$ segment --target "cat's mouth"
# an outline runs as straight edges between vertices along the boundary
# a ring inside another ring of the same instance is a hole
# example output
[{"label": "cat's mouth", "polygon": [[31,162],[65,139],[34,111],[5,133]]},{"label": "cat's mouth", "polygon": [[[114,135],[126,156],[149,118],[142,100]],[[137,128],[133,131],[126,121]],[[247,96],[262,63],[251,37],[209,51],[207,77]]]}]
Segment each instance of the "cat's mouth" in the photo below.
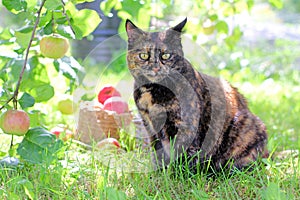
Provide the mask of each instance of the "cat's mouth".
[{"label": "cat's mouth", "polygon": [[151,81],[155,82],[160,81],[168,76],[167,75],[167,74],[161,71],[157,71],[157,72],[150,70],[145,72],[144,71],[144,76],[148,78]]}]

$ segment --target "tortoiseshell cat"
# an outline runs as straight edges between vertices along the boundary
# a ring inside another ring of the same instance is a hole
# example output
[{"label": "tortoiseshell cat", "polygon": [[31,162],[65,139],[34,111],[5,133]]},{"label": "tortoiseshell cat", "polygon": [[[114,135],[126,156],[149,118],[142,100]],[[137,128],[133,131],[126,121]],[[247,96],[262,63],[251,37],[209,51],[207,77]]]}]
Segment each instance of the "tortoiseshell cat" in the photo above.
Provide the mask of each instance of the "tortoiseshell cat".
[{"label": "tortoiseshell cat", "polygon": [[128,52],[127,57],[128,67],[135,80],[134,99],[147,131],[150,135],[152,144],[155,150],[155,163],[158,168],[166,166],[172,161],[176,161],[181,157],[188,161],[188,166],[192,168],[198,164],[203,165],[208,162],[217,170],[225,166],[232,160],[232,166],[240,169],[245,167],[267,152],[265,148],[267,141],[266,129],[262,121],[248,110],[247,103],[242,95],[226,81],[197,72],[184,57],[181,41],[181,32],[187,20],[186,19],[174,27],[160,32],[145,32],[134,25],[130,20],[126,20],[126,29],[128,37]]}]

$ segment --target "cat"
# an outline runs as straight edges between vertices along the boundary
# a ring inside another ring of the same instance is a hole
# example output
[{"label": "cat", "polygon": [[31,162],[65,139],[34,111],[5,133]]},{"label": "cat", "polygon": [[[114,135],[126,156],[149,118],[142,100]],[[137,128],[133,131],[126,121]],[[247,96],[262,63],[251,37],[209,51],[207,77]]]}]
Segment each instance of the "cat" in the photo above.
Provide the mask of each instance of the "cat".
[{"label": "cat", "polygon": [[216,170],[226,167],[242,169],[248,166],[260,157],[267,154],[267,136],[265,124],[256,116],[249,111],[246,100],[235,87],[231,86],[227,81],[200,73],[194,69],[187,59],[185,59],[181,40],[182,30],[188,20],[186,18],[176,26],[160,32],[147,32],[139,28],[127,19],[125,26],[128,38],[127,64],[130,72],[134,79],[134,100],[145,127],[150,138],[151,144],[154,149],[153,156],[153,161],[157,169],[168,166],[172,162],[183,158],[187,161],[189,169],[201,165],[206,166],[207,163]]}]

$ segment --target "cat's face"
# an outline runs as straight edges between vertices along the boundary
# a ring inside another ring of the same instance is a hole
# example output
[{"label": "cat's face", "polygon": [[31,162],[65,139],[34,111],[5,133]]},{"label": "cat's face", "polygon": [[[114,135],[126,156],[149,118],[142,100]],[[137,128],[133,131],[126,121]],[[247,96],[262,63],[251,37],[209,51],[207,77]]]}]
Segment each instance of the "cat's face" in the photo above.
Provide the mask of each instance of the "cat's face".
[{"label": "cat's face", "polygon": [[127,20],[126,23],[126,29],[128,37],[128,52],[127,57],[128,67],[131,73],[135,79],[141,79],[139,78],[144,77],[152,82],[158,82],[162,80],[170,74],[176,67],[176,63],[183,59],[183,55],[181,41],[181,31],[184,26],[186,22],[186,18],[185,20],[176,26],[165,31],[159,32],[147,32],[143,31],[135,26],[131,21]]}]

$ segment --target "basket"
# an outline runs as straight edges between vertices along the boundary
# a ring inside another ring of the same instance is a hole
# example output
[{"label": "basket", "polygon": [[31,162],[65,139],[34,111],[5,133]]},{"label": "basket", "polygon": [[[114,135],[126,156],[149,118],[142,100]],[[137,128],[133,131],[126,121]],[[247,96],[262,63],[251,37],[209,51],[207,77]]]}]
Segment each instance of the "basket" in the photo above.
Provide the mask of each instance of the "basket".
[{"label": "basket", "polygon": [[94,106],[92,102],[85,102],[81,104],[79,114],[77,129],[77,133],[75,138],[85,143],[90,144],[94,141],[97,142],[105,138],[110,137],[114,138],[119,139],[119,131],[122,127],[124,129],[129,128],[132,118],[131,113],[126,113],[118,114],[113,111],[102,110],[100,106]]}]

